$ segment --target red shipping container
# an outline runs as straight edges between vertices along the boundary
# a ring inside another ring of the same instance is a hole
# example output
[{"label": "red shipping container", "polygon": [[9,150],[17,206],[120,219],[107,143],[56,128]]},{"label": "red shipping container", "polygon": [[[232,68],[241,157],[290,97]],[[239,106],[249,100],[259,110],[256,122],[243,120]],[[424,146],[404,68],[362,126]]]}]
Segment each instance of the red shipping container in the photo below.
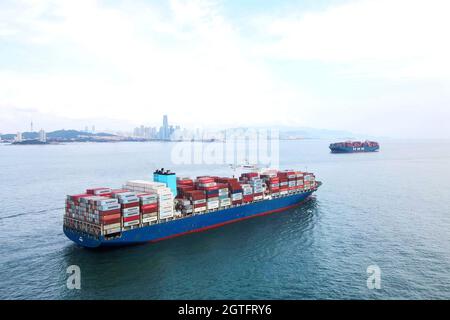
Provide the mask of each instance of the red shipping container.
[{"label": "red shipping container", "polygon": [[141,206],[141,210],[145,210],[158,209],[158,204],[156,203],[152,204],[143,205]]},{"label": "red shipping container", "polygon": [[208,177],[201,177],[197,179],[198,183],[205,184],[209,183],[213,183],[215,182],[214,178]]},{"label": "red shipping container", "polygon": [[236,201],[232,201],[233,206],[234,205],[241,204],[243,203],[243,200],[234,200]]},{"label": "red shipping container", "polygon": [[133,221],[140,220],[140,215],[135,215],[137,216],[124,217],[123,220],[124,222],[128,222]]},{"label": "red shipping container", "polygon": [[182,195],[188,191],[192,191],[195,190],[194,186],[184,185],[179,185],[178,187],[177,185],[177,190],[178,194],[181,194]]},{"label": "red shipping container", "polygon": [[120,214],[121,212],[120,208],[115,210],[103,211],[99,211],[99,215],[102,216],[107,216],[116,214]]},{"label": "red shipping container", "polygon": [[108,220],[107,222],[103,222],[102,225],[109,225],[114,224],[121,223],[121,218],[116,219]]},{"label": "red shipping container", "polygon": [[76,195],[72,195],[70,196],[71,200],[76,201],[77,201],[81,198],[85,197],[89,197],[93,195],[87,194],[78,194]]},{"label": "red shipping container", "polygon": [[99,187],[97,188],[90,188],[86,190],[86,193],[91,195],[95,195],[96,193],[96,191],[107,190],[108,192],[100,194],[97,194],[100,196],[104,196],[106,194],[111,194],[111,189],[109,188],[103,187]]},{"label": "red shipping container", "polygon": [[157,204],[153,205],[154,204],[150,205],[149,205],[141,207],[141,212],[142,214],[146,214],[158,212],[158,206]]},{"label": "red shipping container", "polygon": [[143,214],[147,214],[156,213],[158,212],[158,209],[143,209],[145,210],[141,210],[142,215]]},{"label": "red shipping container", "polygon": [[111,224],[111,221],[120,220],[121,216],[120,212],[119,214],[115,214],[104,216],[102,216],[100,221],[106,224]]},{"label": "red shipping container", "polygon": [[204,199],[206,199],[206,195],[205,195],[204,191],[199,190],[196,190],[192,191],[187,191],[185,197],[194,201]]},{"label": "red shipping container", "polygon": [[254,199],[253,195],[247,195],[243,197],[243,202],[245,203],[252,202]]},{"label": "red shipping container", "polygon": [[184,179],[180,180],[177,180],[177,185],[182,186],[193,186],[194,183],[193,180],[189,179]]},{"label": "red shipping container", "polygon": [[259,177],[259,174],[256,172],[252,172],[248,173],[244,173],[240,176],[243,177],[245,177],[249,179],[256,177]]},{"label": "red shipping container", "polygon": [[212,186],[214,187],[205,187],[201,188],[201,190],[210,191],[214,191],[220,189],[216,186]]},{"label": "red shipping container", "polygon": [[111,195],[112,196],[114,196],[121,193],[126,193],[130,192],[130,190],[120,189],[114,189],[116,190],[112,190]]},{"label": "red shipping container", "polygon": [[134,207],[139,207],[139,202],[133,202],[131,203],[125,204],[121,204],[121,207],[122,209],[126,209]]},{"label": "red shipping container", "polygon": [[147,196],[151,195],[155,195],[157,193],[143,192],[142,193],[138,193],[136,194],[138,198],[139,197]]}]

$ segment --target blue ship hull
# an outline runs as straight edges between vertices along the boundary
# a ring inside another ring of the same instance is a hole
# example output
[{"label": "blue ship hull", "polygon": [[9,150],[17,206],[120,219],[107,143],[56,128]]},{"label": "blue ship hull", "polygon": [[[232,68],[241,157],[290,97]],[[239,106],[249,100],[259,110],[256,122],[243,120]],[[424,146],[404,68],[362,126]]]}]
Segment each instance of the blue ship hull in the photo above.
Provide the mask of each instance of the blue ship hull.
[{"label": "blue ship hull", "polygon": [[155,224],[122,232],[120,237],[112,239],[107,239],[102,236],[96,237],[86,234],[64,227],[64,232],[68,238],[81,246],[92,248],[108,246],[122,246],[142,243],[159,241],[182,235],[218,227],[224,225],[242,220],[286,210],[298,206],[313,193],[313,189],[311,191],[293,194],[269,200],[264,200],[216,211],[200,214],[185,217],[162,223]]},{"label": "blue ship hull", "polygon": [[356,148],[358,147],[330,147],[332,153],[348,153],[367,152],[375,152],[379,150],[379,147],[371,147],[363,146],[363,147]]}]

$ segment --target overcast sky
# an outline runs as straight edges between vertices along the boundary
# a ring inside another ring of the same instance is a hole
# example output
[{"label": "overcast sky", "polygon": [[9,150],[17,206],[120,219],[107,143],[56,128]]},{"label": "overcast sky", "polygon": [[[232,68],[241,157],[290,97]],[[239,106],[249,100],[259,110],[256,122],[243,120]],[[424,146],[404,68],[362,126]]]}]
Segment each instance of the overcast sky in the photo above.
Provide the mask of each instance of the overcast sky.
[{"label": "overcast sky", "polygon": [[137,124],[160,125],[164,113],[168,113],[170,122],[188,126],[284,125],[346,130],[373,135],[400,137],[450,137],[450,44],[448,33],[450,29],[450,0],[368,0],[240,1],[58,0],[0,0],[0,133],[28,129],[30,120],[34,120],[36,129],[83,128],[94,123],[98,129],[130,129]]}]

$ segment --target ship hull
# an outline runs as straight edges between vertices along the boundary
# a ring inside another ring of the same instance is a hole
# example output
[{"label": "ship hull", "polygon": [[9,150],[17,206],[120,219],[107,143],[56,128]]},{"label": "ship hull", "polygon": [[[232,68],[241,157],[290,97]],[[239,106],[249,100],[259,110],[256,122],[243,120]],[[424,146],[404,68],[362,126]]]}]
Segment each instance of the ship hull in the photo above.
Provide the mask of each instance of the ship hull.
[{"label": "ship hull", "polygon": [[68,228],[64,228],[64,232],[69,239],[82,246],[92,248],[111,246],[123,246],[151,242],[156,242],[191,233],[203,231],[247,219],[278,212],[299,206],[305,200],[310,197],[313,191],[308,191],[277,198],[255,202],[212,212],[190,216],[162,223],[155,224],[122,232],[120,237],[113,239],[105,239],[103,236],[96,238],[89,236]]}]

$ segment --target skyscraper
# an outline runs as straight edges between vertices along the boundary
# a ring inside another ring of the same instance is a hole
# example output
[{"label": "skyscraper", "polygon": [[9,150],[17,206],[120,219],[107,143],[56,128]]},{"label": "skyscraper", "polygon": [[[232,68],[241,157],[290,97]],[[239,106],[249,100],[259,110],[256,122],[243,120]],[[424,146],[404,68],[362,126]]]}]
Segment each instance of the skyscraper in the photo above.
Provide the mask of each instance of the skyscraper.
[{"label": "skyscraper", "polygon": [[165,115],[163,117],[163,135],[162,139],[165,140],[169,140],[170,136],[169,130],[168,117],[169,116]]}]

